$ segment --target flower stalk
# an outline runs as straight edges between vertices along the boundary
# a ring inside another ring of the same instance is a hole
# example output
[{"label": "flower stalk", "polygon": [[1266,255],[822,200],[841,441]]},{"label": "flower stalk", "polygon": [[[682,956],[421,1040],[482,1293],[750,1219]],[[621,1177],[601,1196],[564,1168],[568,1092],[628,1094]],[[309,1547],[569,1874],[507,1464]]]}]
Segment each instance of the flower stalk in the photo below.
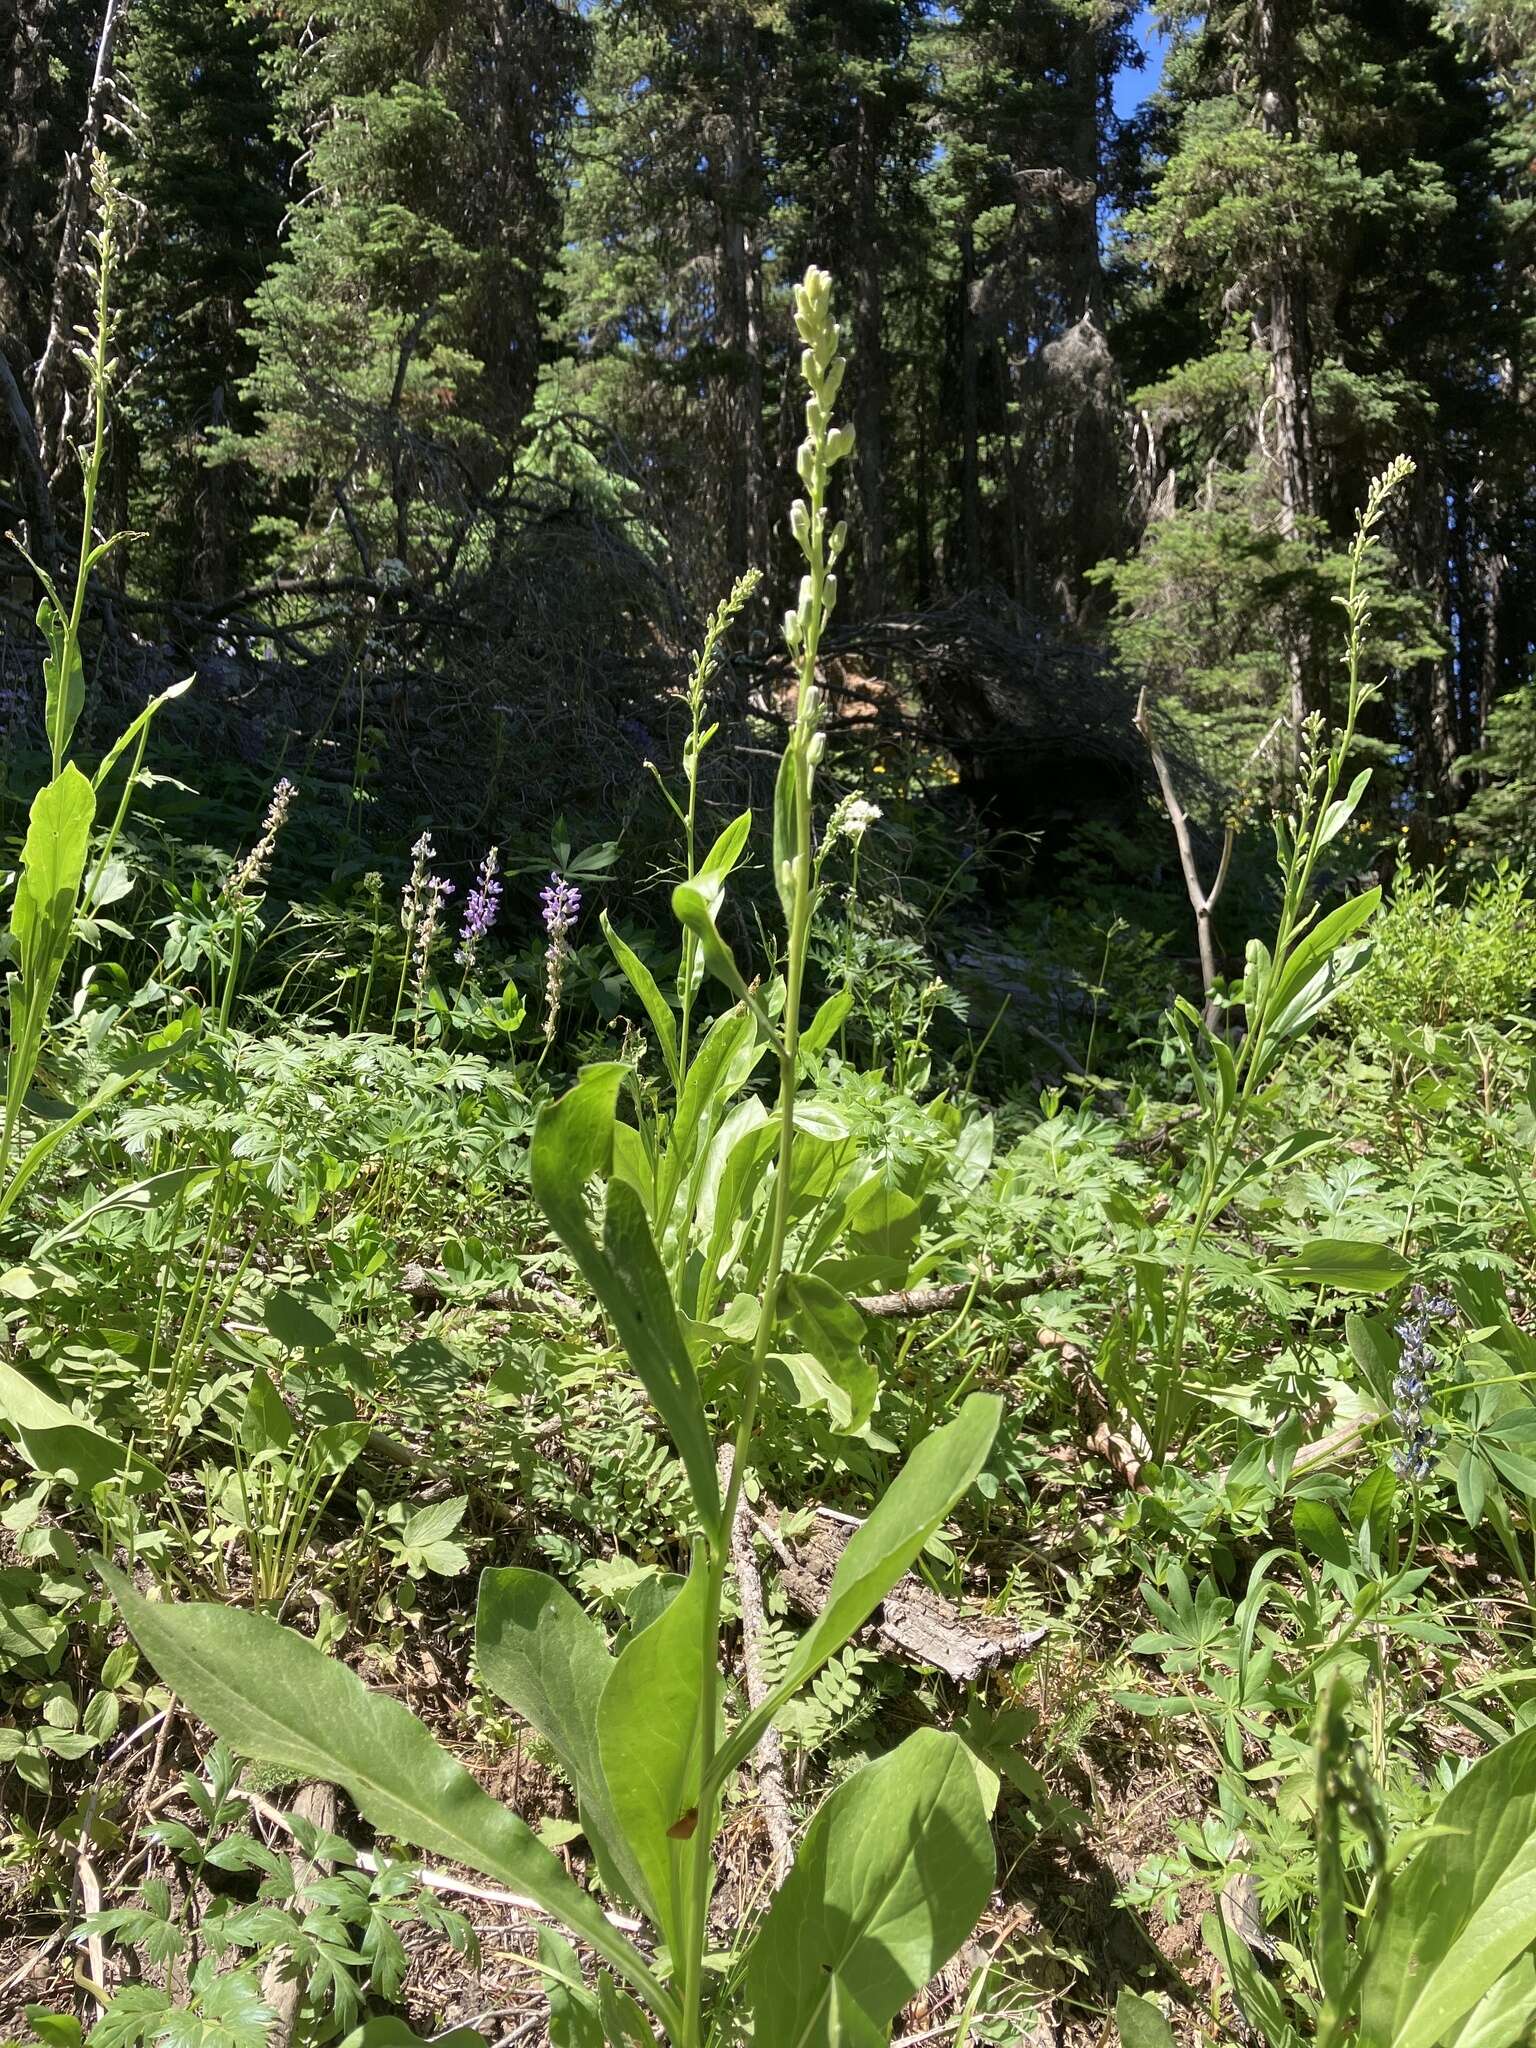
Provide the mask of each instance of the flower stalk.
[{"label": "flower stalk", "polygon": [[701,1765],[701,1810],[694,1836],[693,1899],[697,1918],[684,1960],[682,2048],[701,2048],[702,1984],[714,1833],[716,1735],[719,1712],[716,1654],[732,1528],[749,1461],[763,1376],[778,1317],[789,1219],[803,987],[816,891],[812,808],[815,773],[825,748],[817,674],[820,641],[837,596],[835,566],[846,541],[846,525],[829,526],[827,495],[830,472],[853,448],[853,428],[833,425],[830,412],[847,365],[838,351],[840,331],[831,311],[831,278],[813,265],[795,291],[794,320],[802,343],[801,374],[807,387],[806,434],[797,453],[797,470],[807,495],[791,507],[790,528],[806,563],[796,606],[784,615],[784,636],[798,673],[795,715],[779,770],[774,822],[775,879],[786,922],[785,999],[779,1035],[778,1140],[763,1294],[752,1352],[742,1388],[731,1465],[718,1526],[707,1534],[708,1568],[698,1743]]}]

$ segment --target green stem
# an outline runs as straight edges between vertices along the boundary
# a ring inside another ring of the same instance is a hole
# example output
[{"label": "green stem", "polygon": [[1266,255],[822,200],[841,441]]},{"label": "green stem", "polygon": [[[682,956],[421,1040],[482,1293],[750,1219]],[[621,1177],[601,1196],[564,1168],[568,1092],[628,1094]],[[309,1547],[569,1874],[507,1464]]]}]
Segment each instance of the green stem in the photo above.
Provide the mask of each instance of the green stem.
[{"label": "green stem", "polygon": [[[709,1566],[703,1630],[698,1738],[702,1806],[693,1838],[692,1919],[683,1964],[681,2048],[701,2048],[703,1972],[716,1824],[714,1783],[720,1687],[719,1648],[724,1582],[729,1563],[732,1529],[745,1480],[768,1353],[777,1324],[791,1209],[801,1013],[813,906],[814,855],[812,801],[815,753],[817,655],[824,620],[827,569],[825,515],[827,431],[825,421],[808,436],[813,470],[807,480],[810,514],[805,550],[809,564],[810,598],[801,646],[796,721],[788,742],[793,787],[794,841],[787,921],[786,998],[780,1031],[777,1158],[761,1309],[743,1389],[719,1523],[707,1536]],[[692,872],[693,849],[690,829],[689,861]]]},{"label": "green stem", "polygon": [[1329,750],[1320,779],[1315,775],[1302,794],[1293,844],[1288,862],[1272,961],[1235,1060],[1238,1086],[1229,1108],[1207,1126],[1205,1168],[1185,1247],[1165,1368],[1159,1377],[1151,1442],[1154,1460],[1166,1455],[1177,1415],[1177,1404],[1186,1369],[1185,1350],[1198,1254],[1255,1097],[1269,1069],[1267,1055],[1273,996],[1293,949],[1310,921],[1306,910],[1324,839],[1324,827],[1352,747],[1365,695],[1361,674],[1364,620],[1360,584],[1370,529],[1369,512],[1352,548],[1345,610],[1350,621],[1347,646],[1348,689],[1345,720]]},{"label": "green stem", "polygon": [[230,962],[218,1013],[218,1026],[221,1032],[228,1030],[234,996],[241,963],[244,918],[241,910],[236,908],[234,915]]}]

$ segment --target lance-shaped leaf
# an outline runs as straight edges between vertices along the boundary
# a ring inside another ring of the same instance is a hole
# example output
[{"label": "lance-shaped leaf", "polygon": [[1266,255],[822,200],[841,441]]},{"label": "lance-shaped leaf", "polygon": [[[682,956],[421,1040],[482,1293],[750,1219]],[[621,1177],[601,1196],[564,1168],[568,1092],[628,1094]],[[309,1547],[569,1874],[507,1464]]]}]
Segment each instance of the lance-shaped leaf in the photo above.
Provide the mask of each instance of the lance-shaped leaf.
[{"label": "lance-shaped leaf", "polygon": [[1157,2005],[1149,1998],[1121,1989],[1116,2002],[1115,2015],[1122,2048],[1176,2048],[1175,2037],[1168,2022]]},{"label": "lance-shaped leaf", "polygon": [[45,688],[45,723],[55,774],[59,771],[85,703],[84,670],[77,636],[69,632],[69,623],[61,607],[46,598],[40,603],[36,622],[44,634],[49,650],[43,661]]},{"label": "lance-shaped leaf", "polygon": [[840,1786],[820,1808],[748,1954],[747,1981],[756,2039],[781,2048],[833,2048],[888,2040],[889,2022],[961,1946],[987,1903],[996,1866],[987,1809],[974,1761],[957,1736],[926,1728]]},{"label": "lance-shaped leaf", "polygon": [[596,1711],[599,1757],[617,1825],[655,1903],[657,1922],[674,1958],[684,1954],[693,1918],[696,1855],[694,1837],[700,1822],[702,1762],[700,1701],[705,1667],[704,1619],[709,1597],[708,1575],[700,1559],[684,1585],[659,1618],[633,1638],[613,1665]]},{"label": "lance-shaped leaf", "polygon": [[1446,1796],[1435,1815],[1436,1837],[1392,1885],[1362,1995],[1359,2038],[1363,2048],[1431,2048],[1474,2008],[1536,1939],[1536,1730],[1526,1730],[1479,1760]]},{"label": "lance-shaped leaf", "polygon": [[1445,2048],[1514,2048],[1531,2040],[1530,2023],[1536,2012],[1536,1959],[1527,1954],[1505,1972],[1461,2022],[1443,2037]]},{"label": "lance-shaped leaf", "polygon": [[11,919],[23,986],[28,1003],[49,1001],[69,946],[95,811],[95,797],[90,782],[71,763],[33,798],[22,855],[22,867]]},{"label": "lance-shaped leaf", "polygon": [[1305,1245],[1290,1257],[1276,1262],[1269,1270],[1287,1284],[1326,1287],[1345,1293],[1381,1293],[1398,1284],[1411,1271],[1407,1260],[1388,1246],[1363,1241],[1318,1238]]},{"label": "lance-shaped leaf", "polygon": [[595,1998],[584,1983],[578,1958],[573,1948],[560,1936],[547,1929],[540,1929],[537,1938],[538,1961],[549,2006],[547,2028],[550,2048],[607,2048]]},{"label": "lance-shaped leaf", "polygon": [[952,1421],[925,1438],[848,1544],[838,1563],[820,1616],[793,1650],[781,1679],[761,1705],[740,1723],[719,1753],[711,1777],[715,1788],[750,1754],[776,1714],[825,1661],[857,1631],[903,1575],[959,1499],[969,1490],[985,1463],[1001,1418],[1002,1404],[996,1395],[972,1394]]},{"label": "lance-shaped leaf", "polygon": [[861,1314],[845,1296],[819,1275],[790,1273],[783,1278],[784,1295],[794,1328],[820,1371],[815,1387],[805,1386],[791,1359],[786,1361],[808,1403],[815,1399],[823,1402],[835,1430],[857,1434],[871,1418],[878,1392],[878,1375],[864,1353],[865,1327]]},{"label": "lance-shaped leaf", "polygon": [[[702,1521],[712,1530],[719,1522],[721,1507],[713,1447],[697,1377],[688,1356],[677,1313],[640,1196],[627,1182],[611,1179],[615,1117],[622,1067],[609,1064],[589,1069],[569,1092],[540,1111],[531,1148],[530,1166],[534,1196],[608,1314],[631,1363],[665,1421],[684,1464]],[[602,1240],[596,1237],[587,1211],[586,1188],[593,1178],[603,1179],[607,1192]]]},{"label": "lance-shaped leaf", "polygon": [[605,909],[600,919],[604,935],[615,958],[638,996],[657,1035],[674,1089],[680,1087],[682,1078],[678,1069],[678,1038],[676,1018],[650,971],[613,927]]},{"label": "lance-shaped leaf", "polygon": [[724,897],[724,885],[719,876],[702,872],[694,881],[681,883],[674,888],[672,901],[675,915],[699,944],[706,968],[740,1000],[755,1003],[729,945],[718,930],[717,916]]},{"label": "lance-shaped leaf", "polygon": [[552,1576],[522,1567],[485,1570],[480,1577],[476,1619],[476,1661],[481,1678],[548,1742],[578,1797],[583,1827],[605,1877],[651,1918],[656,1917],[649,1891],[617,1825],[598,1750],[597,1707],[615,1666],[601,1628]]},{"label": "lance-shaped leaf", "polygon": [[136,1594],[126,1574],[97,1562],[133,1634],[161,1678],[215,1732],[248,1757],[342,1786],[367,1821],[383,1832],[431,1853],[459,1861],[520,1893],[586,1941],[670,2023],[677,2011],[643,1959],[516,1814],[492,1799],[401,1702],[367,1688],[357,1676],[302,1637],[263,1616],[219,1605],[150,1602]]}]

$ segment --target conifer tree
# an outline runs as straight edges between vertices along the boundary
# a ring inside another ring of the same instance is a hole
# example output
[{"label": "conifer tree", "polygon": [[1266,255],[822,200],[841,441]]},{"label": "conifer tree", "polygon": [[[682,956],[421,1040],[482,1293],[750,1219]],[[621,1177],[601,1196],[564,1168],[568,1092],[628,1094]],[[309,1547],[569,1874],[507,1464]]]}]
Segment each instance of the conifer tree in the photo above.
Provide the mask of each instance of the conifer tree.
[{"label": "conifer tree", "polygon": [[1117,601],[1116,640],[1141,672],[1176,688],[1246,745],[1281,711],[1291,725],[1330,699],[1341,549],[1370,475],[1398,450],[1412,449],[1420,471],[1391,537],[1401,566],[1392,580],[1397,601],[1377,607],[1403,687],[1387,726],[1404,717],[1419,735],[1413,777],[1440,799],[1467,738],[1456,647],[1460,613],[1448,580],[1461,520],[1478,495],[1464,456],[1483,441],[1494,229],[1487,194],[1487,107],[1477,80],[1418,0],[1243,0],[1199,10],[1182,4],[1165,10],[1177,34],[1163,93],[1144,124],[1146,188],[1128,218],[1128,253],[1152,284],[1124,328],[1127,358],[1140,370],[1141,488],[1149,522],[1138,552],[1104,573]]},{"label": "conifer tree", "polygon": [[339,0],[301,17],[249,7],[269,38],[269,68],[284,134],[301,156],[305,186],[290,210],[282,254],[252,296],[250,333],[257,359],[245,390],[257,422],[248,432],[225,431],[223,453],[302,493],[293,515],[268,521],[281,550],[373,574],[387,561],[391,577],[440,574],[462,544],[475,501],[502,476],[536,388],[545,312],[545,279],[559,233],[559,159],[586,38],[580,21],[548,0]]},{"label": "conifer tree", "polygon": [[254,478],[241,466],[208,464],[219,436],[254,424],[241,390],[256,361],[245,335],[246,305],[276,261],[293,156],[275,137],[275,108],[262,71],[257,30],[220,0],[138,0],[129,18],[123,73],[132,121],[114,138],[114,176],[134,204],[135,235],[123,273],[120,343],[135,366],[118,408],[118,467],[126,524],[145,535],[136,552],[136,572],[149,588],[185,597],[221,595],[240,585],[259,556],[251,533],[266,508]]}]

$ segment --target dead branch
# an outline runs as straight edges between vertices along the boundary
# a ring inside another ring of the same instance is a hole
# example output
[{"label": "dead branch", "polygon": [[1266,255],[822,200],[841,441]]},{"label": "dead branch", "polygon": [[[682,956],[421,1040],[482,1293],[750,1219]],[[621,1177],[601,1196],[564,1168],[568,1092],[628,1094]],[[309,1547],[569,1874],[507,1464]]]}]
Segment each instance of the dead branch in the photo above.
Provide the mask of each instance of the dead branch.
[{"label": "dead branch", "polygon": [[[763,1667],[763,1644],[766,1633],[762,1582],[753,1545],[753,1518],[743,1489],[738,1496],[731,1529],[731,1554],[742,1621],[744,1678],[749,1705],[754,1711],[762,1705],[770,1690]],[[770,1722],[755,1750],[753,1759],[770,1847],[769,1883],[776,1891],[788,1874],[793,1858],[793,1831],[783,1767],[782,1740],[778,1727]],[[722,1492],[728,1488],[731,1471],[731,1451],[722,1449],[720,1461]]]},{"label": "dead branch", "polygon": [[1144,687],[1139,694],[1133,725],[1145,743],[1174,832],[1188,897],[1195,915],[1207,1029],[1215,1030],[1217,1015],[1215,988],[1217,977],[1212,923],[1214,908],[1227,882],[1235,834],[1230,820],[1225,824],[1222,848],[1215,876],[1208,889],[1201,882],[1188,816],[1176,790],[1167,760],[1153,733],[1147,709],[1147,694]]},{"label": "dead branch", "polygon": [[[262,1981],[262,1997],[274,2015],[268,2038],[271,2048],[290,2048],[296,2033],[306,1976],[294,1953],[283,1948],[269,1960]],[[336,1791],[330,1784],[314,1782],[301,1785],[293,1801],[293,1816],[326,1834],[334,1833],[337,1815]],[[296,1847],[289,1857],[296,1905],[306,1888],[328,1873],[330,1866],[321,1860],[311,1860]]]},{"label": "dead branch", "polygon": [[[881,1646],[911,1661],[936,1668],[958,1683],[973,1684],[988,1671],[1027,1654],[1047,1634],[1045,1628],[1025,1629],[1005,1617],[965,1613],[914,1575],[908,1573],[886,1597],[874,1625]],[[814,1619],[823,1610],[834,1571],[855,1530],[846,1523],[819,1516],[817,1525],[793,1553],[791,1565],[780,1570],[778,1584],[796,1610]]]}]

